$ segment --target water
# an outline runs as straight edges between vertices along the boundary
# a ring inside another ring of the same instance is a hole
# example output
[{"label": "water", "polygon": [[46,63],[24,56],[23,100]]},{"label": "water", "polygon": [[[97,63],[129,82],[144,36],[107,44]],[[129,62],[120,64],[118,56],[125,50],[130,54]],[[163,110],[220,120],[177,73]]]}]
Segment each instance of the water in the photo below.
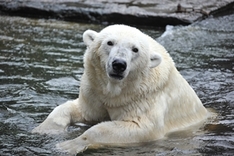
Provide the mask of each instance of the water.
[{"label": "water", "polygon": [[[79,80],[83,70],[82,59],[85,47],[82,41],[82,33],[87,29],[100,30],[105,26],[67,22],[52,20],[40,20],[16,17],[0,16],[0,125],[0,155],[63,155],[54,149],[55,144],[64,140],[71,139],[85,131],[90,126],[84,125],[77,125],[70,128],[68,133],[57,136],[40,135],[29,133],[32,129],[44,120],[54,107],[68,100],[77,98],[79,87]],[[186,27],[174,27],[161,37],[163,30],[149,30],[143,29],[143,31],[152,36],[165,46],[174,59],[177,67],[197,93],[206,107],[215,109],[218,115],[217,120],[208,124],[202,129],[196,132],[185,131],[172,134],[165,140],[161,140],[138,147],[120,148],[108,148],[86,151],[83,155],[199,155],[232,155],[234,151],[234,40],[234,14],[219,17],[206,20]]]}]

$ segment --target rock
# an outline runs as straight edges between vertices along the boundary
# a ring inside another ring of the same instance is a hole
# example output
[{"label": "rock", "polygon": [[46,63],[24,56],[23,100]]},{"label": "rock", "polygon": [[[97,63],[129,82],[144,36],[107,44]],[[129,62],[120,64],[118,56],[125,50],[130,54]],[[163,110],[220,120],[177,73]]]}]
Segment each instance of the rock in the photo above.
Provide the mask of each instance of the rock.
[{"label": "rock", "polygon": [[54,18],[66,20],[71,21],[86,22],[105,23],[111,24],[112,23],[120,23],[133,25],[148,26],[182,25],[186,25],[194,22],[211,14],[214,12],[227,8],[231,5],[234,6],[234,0],[227,0],[223,1],[217,0],[163,0],[165,1],[157,0],[94,0],[26,0],[0,0],[0,11],[8,15],[15,15],[31,17],[42,18]]}]

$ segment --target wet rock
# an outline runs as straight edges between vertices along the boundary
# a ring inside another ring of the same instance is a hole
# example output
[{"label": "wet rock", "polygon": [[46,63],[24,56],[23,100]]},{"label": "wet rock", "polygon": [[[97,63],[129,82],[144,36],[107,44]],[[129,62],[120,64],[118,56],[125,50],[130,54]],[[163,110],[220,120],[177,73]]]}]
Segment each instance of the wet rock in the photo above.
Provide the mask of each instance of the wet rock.
[{"label": "wet rock", "polygon": [[180,25],[186,25],[194,22],[211,14],[220,10],[227,8],[231,5],[233,6],[234,0],[227,0],[223,1],[217,0],[165,0],[163,1],[157,0],[111,0],[45,0],[0,0],[0,12],[10,15],[14,15],[34,17],[41,18],[55,18],[72,21],[86,22],[107,23],[121,23],[133,25],[150,26]]}]

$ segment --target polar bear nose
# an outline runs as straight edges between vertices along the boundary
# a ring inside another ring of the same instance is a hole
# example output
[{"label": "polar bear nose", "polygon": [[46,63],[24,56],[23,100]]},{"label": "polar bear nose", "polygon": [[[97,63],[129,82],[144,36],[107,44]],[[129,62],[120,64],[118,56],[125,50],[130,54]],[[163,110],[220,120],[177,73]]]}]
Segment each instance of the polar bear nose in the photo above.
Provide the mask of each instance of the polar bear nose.
[{"label": "polar bear nose", "polygon": [[112,67],[114,70],[114,71],[119,73],[125,71],[125,70],[127,66],[126,62],[124,60],[120,59],[117,59],[112,62]]}]

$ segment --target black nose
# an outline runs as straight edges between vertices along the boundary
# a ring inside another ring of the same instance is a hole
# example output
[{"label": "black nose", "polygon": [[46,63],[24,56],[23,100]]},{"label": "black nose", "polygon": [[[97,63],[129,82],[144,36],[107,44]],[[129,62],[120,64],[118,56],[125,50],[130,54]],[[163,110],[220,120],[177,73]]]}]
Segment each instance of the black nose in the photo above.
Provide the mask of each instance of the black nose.
[{"label": "black nose", "polygon": [[113,61],[112,64],[112,68],[113,68],[115,72],[121,73],[121,72],[125,71],[125,70],[127,66],[127,65],[125,61],[121,59],[117,59]]}]

